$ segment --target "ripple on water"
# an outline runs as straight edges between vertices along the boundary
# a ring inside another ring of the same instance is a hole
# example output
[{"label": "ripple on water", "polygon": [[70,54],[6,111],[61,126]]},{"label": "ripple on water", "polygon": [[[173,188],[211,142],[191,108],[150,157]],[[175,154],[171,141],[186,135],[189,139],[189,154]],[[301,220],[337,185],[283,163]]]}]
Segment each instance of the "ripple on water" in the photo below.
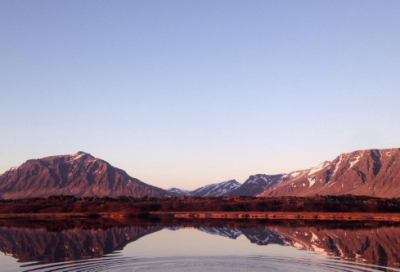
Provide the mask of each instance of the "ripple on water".
[{"label": "ripple on water", "polygon": [[344,271],[352,272],[363,271],[400,271],[399,269],[383,267],[375,265],[345,261],[335,258],[313,254],[300,257],[293,257],[277,255],[273,256],[221,256],[165,257],[138,258],[130,257],[123,257],[116,255],[109,256],[104,258],[65,262],[49,264],[31,264],[23,266],[24,271],[89,271],[111,271],[115,272],[132,271],[169,271],[167,272],[196,271],[289,271],[294,272],[299,271],[303,272]]}]

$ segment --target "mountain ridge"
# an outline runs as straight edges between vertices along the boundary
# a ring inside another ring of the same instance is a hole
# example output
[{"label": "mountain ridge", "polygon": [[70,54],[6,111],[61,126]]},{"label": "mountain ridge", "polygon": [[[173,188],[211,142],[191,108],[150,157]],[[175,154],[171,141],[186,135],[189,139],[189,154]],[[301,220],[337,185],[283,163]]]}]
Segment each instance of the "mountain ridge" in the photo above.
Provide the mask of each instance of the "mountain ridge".
[{"label": "mountain ridge", "polygon": [[235,190],[241,186],[242,184],[233,179],[226,181],[223,182],[210,184],[203,186],[191,191],[177,188],[172,188],[166,190],[168,191],[176,193],[177,193],[181,195],[188,196],[226,196],[231,194],[231,192]]},{"label": "mountain ridge", "polygon": [[145,183],[128,175],[124,170],[111,166],[108,162],[81,151],[75,153],[28,160],[20,166],[11,168],[0,176],[0,199],[12,199],[38,197],[46,197],[52,195],[73,195],[77,197],[94,196],[102,196],[117,197],[122,195],[136,197],[146,196],[154,197],[177,196],[181,195],[194,196],[225,196],[229,195],[238,196],[257,196],[261,197],[274,196],[304,196],[327,195],[343,195],[348,194],[372,196],[387,198],[400,196],[400,148],[391,148],[389,149],[368,149],[342,153],[331,161],[325,161],[314,167],[282,174],[271,175],[261,174],[252,175],[242,184],[233,179],[219,183],[208,184],[192,191],[173,188],[166,190]]}]

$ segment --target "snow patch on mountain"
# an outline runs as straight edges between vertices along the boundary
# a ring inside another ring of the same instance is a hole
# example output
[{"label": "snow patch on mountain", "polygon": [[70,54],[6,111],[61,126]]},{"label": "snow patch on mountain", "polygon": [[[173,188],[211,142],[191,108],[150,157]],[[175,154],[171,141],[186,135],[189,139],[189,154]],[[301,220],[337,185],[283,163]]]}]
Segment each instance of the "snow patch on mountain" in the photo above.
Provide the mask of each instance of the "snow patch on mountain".
[{"label": "snow patch on mountain", "polygon": [[309,176],[308,179],[309,183],[309,187],[313,186],[315,183],[317,178],[314,174],[314,176]]},{"label": "snow patch on mountain", "polygon": [[361,155],[355,155],[353,158],[349,159],[350,166],[349,169],[350,169],[356,164],[357,164],[362,157],[363,155],[363,153],[359,154]]},{"label": "snow patch on mountain", "polygon": [[296,178],[297,177],[301,174],[303,173],[300,171],[296,171],[291,173],[290,172],[290,176],[293,178]]},{"label": "snow patch on mountain", "polygon": [[309,175],[313,175],[313,174],[318,172],[320,171],[330,164],[330,162],[326,161],[322,163],[317,166],[311,168],[308,174]]}]

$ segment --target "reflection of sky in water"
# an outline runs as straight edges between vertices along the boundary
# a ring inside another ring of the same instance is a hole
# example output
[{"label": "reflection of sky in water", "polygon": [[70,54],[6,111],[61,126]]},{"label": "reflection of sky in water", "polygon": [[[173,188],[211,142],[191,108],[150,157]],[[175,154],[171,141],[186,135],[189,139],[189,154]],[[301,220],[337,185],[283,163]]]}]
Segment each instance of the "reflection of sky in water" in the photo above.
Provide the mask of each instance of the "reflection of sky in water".
[{"label": "reflection of sky in water", "polygon": [[16,271],[20,271],[20,267],[19,269],[20,263],[19,265],[17,259],[10,257],[0,253],[0,267],[1,265],[0,271],[8,271],[12,272]]}]

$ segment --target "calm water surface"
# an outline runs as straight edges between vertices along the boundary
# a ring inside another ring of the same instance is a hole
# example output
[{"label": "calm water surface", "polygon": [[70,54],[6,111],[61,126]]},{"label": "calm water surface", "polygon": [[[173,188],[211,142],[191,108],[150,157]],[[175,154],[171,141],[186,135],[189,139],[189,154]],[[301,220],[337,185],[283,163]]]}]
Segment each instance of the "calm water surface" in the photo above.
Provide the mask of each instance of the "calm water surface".
[{"label": "calm water surface", "polygon": [[33,222],[1,221],[0,229],[0,271],[180,271],[342,271],[400,271],[400,227],[390,224],[372,222],[339,222],[335,223],[331,222],[258,221],[257,222],[233,221],[140,222],[125,224],[108,223],[103,225],[96,222],[83,224],[75,222]]}]

